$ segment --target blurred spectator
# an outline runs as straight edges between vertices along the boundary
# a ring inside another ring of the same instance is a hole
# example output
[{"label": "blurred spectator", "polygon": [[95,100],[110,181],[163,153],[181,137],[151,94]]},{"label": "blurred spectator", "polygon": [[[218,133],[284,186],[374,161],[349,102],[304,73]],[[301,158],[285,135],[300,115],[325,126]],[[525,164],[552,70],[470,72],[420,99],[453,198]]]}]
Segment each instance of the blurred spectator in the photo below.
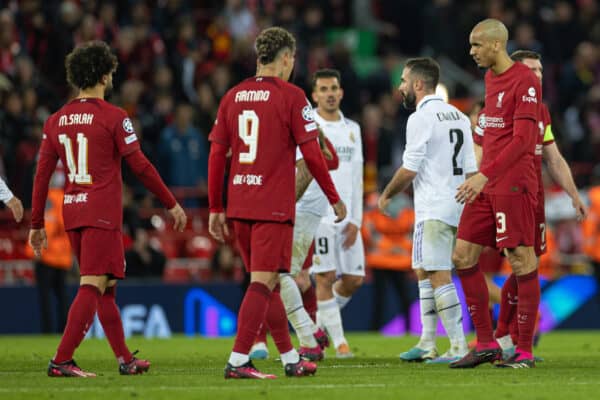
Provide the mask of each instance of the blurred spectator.
[{"label": "blurred spectator", "polygon": [[[190,104],[180,103],[176,109],[174,122],[166,127],[161,134],[159,149],[159,156],[161,168],[161,174],[169,186],[191,187],[205,191],[207,181],[208,149],[207,139],[193,124],[193,109]],[[198,200],[191,199],[185,202],[186,206],[198,206]]]},{"label": "blurred spectator", "polygon": [[227,0],[224,13],[228,25],[228,29],[234,39],[246,38],[257,34],[256,23],[254,17],[248,8],[246,7],[245,0]]},{"label": "blurred spectator", "polygon": [[125,254],[127,273],[127,278],[156,278],[160,279],[163,275],[166,263],[166,257],[161,251],[153,246],[150,241],[148,231],[149,226],[139,226],[133,232],[133,244]]},{"label": "blurred spectator", "polygon": [[411,299],[408,294],[409,280],[412,275],[412,233],[414,221],[414,214],[408,198],[405,194],[399,194],[392,201],[388,209],[389,216],[380,212],[376,205],[378,194],[374,192],[367,204],[367,210],[363,218],[362,233],[367,253],[366,261],[367,267],[372,269],[374,280],[373,324],[372,329],[379,330],[385,322],[384,315],[387,296],[386,288],[388,284],[392,286],[399,300],[399,311],[405,317],[408,325]]},{"label": "blurred spectator", "polygon": [[231,246],[227,244],[224,244],[219,246],[213,255],[211,264],[212,268],[213,279],[218,280],[234,280],[236,277],[236,269],[241,268],[241,258],[236,254]]},{"label": "blurred spectator", "polygon": [[[72,253],[68,237],[64,228],[62,214],[62,200],[64,193],[62,188],[65,177],[60,164],[53,176],[48,194],[45,213],[45,226],[48,243],[48,248],[43,251],[40,259],[34,260],[36,285],[38,290],[38,299],[40,311],[41,333],[61,333],[66,323],[69,303],[67,298],[66,281],[67,273],[73,266]],[[26,246],[26,252],[29,257],[33,257],[33,251],[30,246]],[[56,315],[53,319],[52,304],[56,304]]]}]

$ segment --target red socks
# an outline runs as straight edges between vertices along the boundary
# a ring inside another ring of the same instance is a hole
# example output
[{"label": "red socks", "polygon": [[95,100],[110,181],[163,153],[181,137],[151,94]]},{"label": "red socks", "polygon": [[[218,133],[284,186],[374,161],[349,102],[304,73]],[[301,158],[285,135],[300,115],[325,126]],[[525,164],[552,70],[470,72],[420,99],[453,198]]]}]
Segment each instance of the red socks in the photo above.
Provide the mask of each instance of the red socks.
[{"label": "red socks", "polygon": [[304,307],[307,312],[315,324],[316,322],[317,303],[316,292],[315,287],[311,285],[306,291],[302,293],[302,299]]},{"label": "red socks", "polygon": [[267,286],[258,282],[251,282],[247,290],[239,310],[238,317],[238,328],[233,350],[235,352],[243,354],[249,354],[250,350],[261,327],[265,320],[271,299],[271,292]]},{"label": "red socks", "polygon": [[278,284],[271,293],[271,299],[266,318],[266,323],[276,346],[280,354],[285,354],[293,349],[290,336],[287,315],[280,294],[280,286]]},{"label": "red socks", "polygon": [[119,363],[127,363],[131,361],[132,355],[125,343],[125,338],[119,310],[115,302],[116,290],[116,286],[106,288],[104,295],[101,296],[99,300],[97,313],[107,338],[114,353]]},{"label": "red socks", "polygon": [[100,290],[96,287],[92,285],[81,285],[75,298],[70,308],[65,329],[56,353],[53,360],[56,364],[71,360],[74,352],[85,336],[92,323],[97,307],[100,296]]},{"label": "red socks", "polygon": [[492,323],[488,307],[489,299],[489,295],[484,276],[479,269],[477,265],[467,269],[457,270],[463,289],[471,318],[477,334],[478,347],[489,347],[490,344],[495,344]]},{"label": "red socks", "polygon": [[535,331],[537,316],[541,293],[537,269],[533,272],[517,277],[518,291],[517,319],[519,336],[518,335],[517,351],[532,353],[533,343],[533,338]]},{"label": "red socks", "polygon": [[501,296],[500,311],[497,324],[496,335],[497,338],[503,337],[510,333],[510,325],[517,310],[517,296],[518,288],[516,275],[513,272],[505,281],[502,287]]},{"label": "red socks", "polygon": [[255,340],[255,343],[259,342],[266,343],[267,339],[267,335],[268,331],[266,322],[264,323],[263,323],[257,336]]}]

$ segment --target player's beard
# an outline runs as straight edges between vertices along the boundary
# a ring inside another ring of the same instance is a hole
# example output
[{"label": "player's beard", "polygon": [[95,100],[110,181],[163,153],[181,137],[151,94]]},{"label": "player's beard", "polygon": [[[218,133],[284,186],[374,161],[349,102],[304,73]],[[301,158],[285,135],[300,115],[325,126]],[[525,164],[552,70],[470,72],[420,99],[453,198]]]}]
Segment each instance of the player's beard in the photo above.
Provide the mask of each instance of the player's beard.
[{"label": "player's beard", "polygon": [[416,97],[414,93],[415,92],[408,92],[402,97],[404,97],[403,102],[405,108],[410,109],[415,109],[416,107]]}]

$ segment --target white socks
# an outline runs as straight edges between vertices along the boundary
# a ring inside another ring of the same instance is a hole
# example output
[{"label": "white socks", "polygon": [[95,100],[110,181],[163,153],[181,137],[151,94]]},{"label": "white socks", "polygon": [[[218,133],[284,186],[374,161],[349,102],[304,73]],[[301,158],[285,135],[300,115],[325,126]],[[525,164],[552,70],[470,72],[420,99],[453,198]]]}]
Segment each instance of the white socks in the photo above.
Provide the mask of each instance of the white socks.
[{"label": "white socks", "polygon": [[435,300],[435,306],[450,341],[452,349],[456,349],[462,352],[466,352],[467,345],[462,325],[462,311],[461,306],[454,283],[450,283],[436,288],[433,292]]},{"label": "white socks", "polygon": [[300,361],[300,357],[298,353],[295,349],[293,349],[288,352],[281,354],[281,361],[284,367],[288,364],[294,364],[299,362]]},{"label": "white socks", "polygon": [[427,279],[418,281],[420,306],[420,311],[422,327],[421,337],[417,346],[419,349],[429,350],[435,347],[435,341],[438,317],[434,296],[434,292],[429,279]]},{"label": "white socks", "polygon": [[235,367],[239,367],[243,365],[249,361],[249,355],[235,352],[231,352],[228,362],[228,363]]},{"label": "white socks", "polygon": [[343,296],[336,292],[335,288],[332,288],[332,291],[337,302],[340,310],[342,310],[348,303],[351,300],[352,296],[346,297]]},{"label": "white socks", "polygon": [[512,340],[512,338],[510,334],[509,334],[502,337],[496,339],[497,342],[503,351],[507,350],[514,347],[515,345]]},{"label": "white socks", "polygon": [[324,301],[318,301],[317,321],[317,325],[325,328],[332,340],[335,348],[342,344],[347,342],[344,336],[341,317],[340,310],[337,300],[332,298]]},{"label": "white socks", "polygon": [[299,289],[293,278],[288,274],[280,274],[280,294],[285,307],[288,319],[293,327],[298,337],[301,347],[315,348],[318,344],[314,337],[313,333],[317,331],[317,328],[303,306],[302,297]]}]

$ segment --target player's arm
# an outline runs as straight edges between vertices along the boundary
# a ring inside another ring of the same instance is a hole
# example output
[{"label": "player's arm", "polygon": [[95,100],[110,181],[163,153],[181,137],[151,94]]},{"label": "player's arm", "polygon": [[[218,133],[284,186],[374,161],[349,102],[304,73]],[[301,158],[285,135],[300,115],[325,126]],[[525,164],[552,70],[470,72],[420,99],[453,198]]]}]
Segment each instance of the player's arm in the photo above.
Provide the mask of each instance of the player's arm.
[{"label": "player's arm", "polygon": [[46,233],[44,229],[44,214],[48,191],[49,182],[54,171],[59,157],[54,153],[49,151],[45,151],[48,147],[48,139],[44,139],[39,154],[39,158],[33,184],[32,199],[31,224],[29,235],[29,243],[33,250],[36,258],[41,257],[41,250],[47,248],[47,240]]},{"label": "player's arm", "polygon": [[167,187],[156,169],[152,164],[145,156],[141,150],[138,149],[125,156],[126,162],[136,176],[148,190],[154,194],[173,217],[175,221],[174,225],[174,229],[181,232],[185,227],[187,223],[187,217],[183,209],[177,202],[173,195]]},{"label": "player's arm", "polygon": [[397,194],[407,189],[414,179],[425,157],[427,150],[427,142],[431,134],[431,128],[428,123],[423,118],[416,114],[412,114],[408,120],[406,130],[406,144],[405,151],[403,155],[403,165],[397,170],[392,179],[384,189],[378,201],[378,206],[382,213],[386,214],[386,210],[392,198]]},{"label": "player's arm", "polygon": [[578,220],[580,221],[586,216],[587,210],[580,197],[572,175],[570,167],[560,152],[555,142],[543,146],[543,157],[547,164],[548,170],[553,180],[561,186],[565,190],[572,200],[573,207],[575,208]]},{"label": "player's arm", "polygon": [[216,141],[212,141],[210,150],[208,168],[208,184],[209,206],[209,231],[216,240],[223,242],[229,234],[224,211],[223,202],[223,195],[224,177],[226,165],[226,156],[230,147]]},{"label": "player's arm", "polygon": [[342,245],[344,249],[348,249],[355,243],[358,236],[360,228],[362,224],[363,214],[363,162],[361,132],[359,127],[357,138],[357,140],[351,163],[352,173],[352,197],[350,207],[349,222],[345,227],[343,231],[344,239]]},{"label": "player's arm", "polygon": [[18,223],[22,220],[23,214],[23,207],[20,199],[16,197],[8,187],[4,181],[0,177],[0,199],[11,211],[16,222]]},{"label": "player's arm", "polygon": [[483,129],[482,124],[478,123],[473,129],[472,139],[473,141],[473,151],[475,156],[477,168],[479,168],[481,164],[482,156],[482,146],[483,142],[484,128]]},{"label": "player's arm", "polygon": [[473,150],[476,162],[477,167],[479,168],[481,164],[482,156],[482,146],[476,143],[474,143],[473,146]]},{"label": "player's arm", "polygon": [[[480,165],[481,155],[481,146],[477,145],[475,135],[466,135],[464,139],[464,155],[463,160],[462,167],[467,179],[476,174]],[[465,124],[467,128],[469,123],[467,118],[465,115]],[[476,145],[479,148],[476,151]],[[477,153],[479,150],[479,158]]]},{"label": "player's arm", "polygon": [[[312,181],[313,178],[303,159],[299,159],[296,163],[296,201],[298,201],[303,195]],[[329,170],[334,170],[338,168],[339,164],[339,159],[334,147],[330,141],[322,135],[322,131],[319,127],[319,144]]]}]

